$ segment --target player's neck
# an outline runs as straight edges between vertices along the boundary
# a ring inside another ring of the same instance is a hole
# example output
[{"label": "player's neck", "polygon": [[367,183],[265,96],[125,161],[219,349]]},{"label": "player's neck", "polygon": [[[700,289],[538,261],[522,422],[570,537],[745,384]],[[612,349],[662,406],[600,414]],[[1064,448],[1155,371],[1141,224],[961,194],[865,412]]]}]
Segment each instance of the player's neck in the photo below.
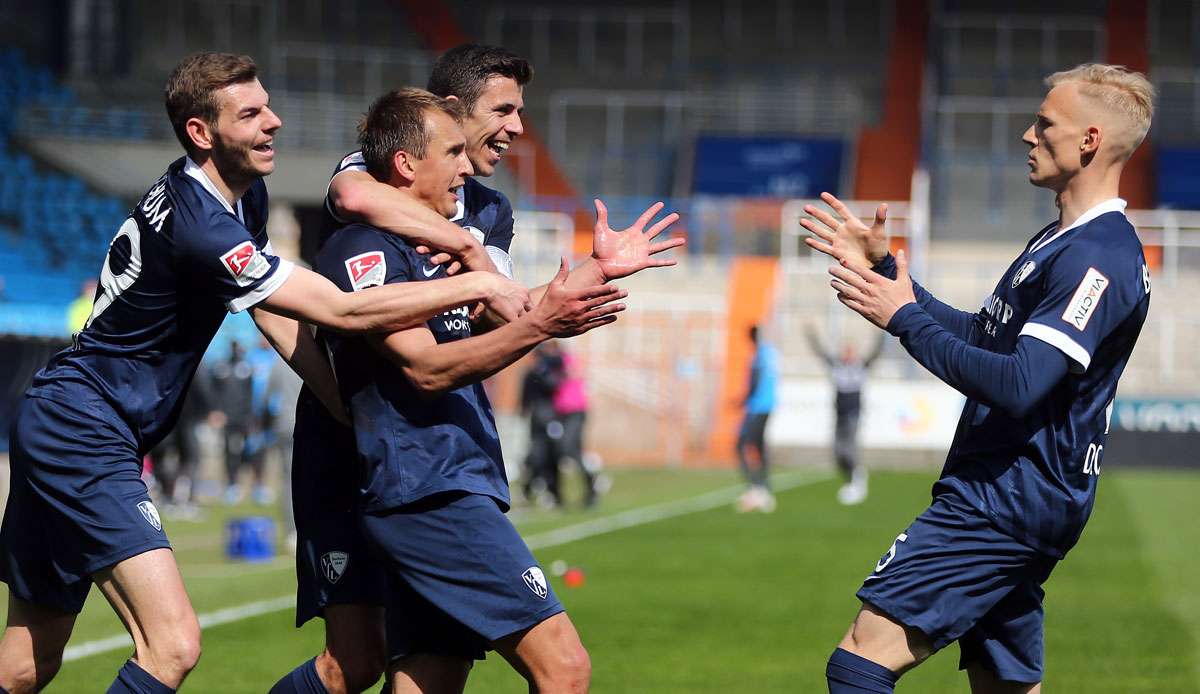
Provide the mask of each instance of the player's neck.
[{"label": "player's neck", "polygon": [[1115,166],[1102,172],[1098,170],[1095,175],[1087,175],[1091,172],[1084,171],[1067,183],[1066,187],[1058,193],[1057,202],[1060,211],[1059,220],[1059,229],[1067,228],[1093,207],[1108,200],[1119,197],[1119,186],[1121,167]]},{"label": "player's neck", "polygon": [[238,200],[242,197],[253,183],[253,179],[243,180],[238,180],[239,177],[222,175],[212,156],[205,158],[203,162],[196,162],[200,169],[209,179],[218,192],[228,203],[231,207],[236,205]]}]

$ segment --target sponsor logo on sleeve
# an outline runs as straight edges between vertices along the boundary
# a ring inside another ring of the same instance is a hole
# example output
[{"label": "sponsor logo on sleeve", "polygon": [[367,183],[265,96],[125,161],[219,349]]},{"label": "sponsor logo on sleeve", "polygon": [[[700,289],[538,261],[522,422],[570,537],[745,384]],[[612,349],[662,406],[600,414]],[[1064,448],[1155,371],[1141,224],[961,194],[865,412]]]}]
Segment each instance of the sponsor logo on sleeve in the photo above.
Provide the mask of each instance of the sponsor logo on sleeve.
[{"label": "sponsor logo on sleeve", "polygon": [[1095,268],[1090,267],[1076,290],[1065,311],[1062,315],[1062,319],[1080,331],[1084,331],[1090,319],[1094,314],[1102,295],[1110,285],[1110,280]]},{"label": "sponsor logo on sleeve", "polygon": [[142,501],[137,504],[138,510],[146,521],[157,531],[162,531],[162,526],[160,516],[154,504],[150,501]]},{"label": "sponsor logo on sleeve", "polygon": [[544,600],[548,597],[549,591],[548,585],[544,574],[540,567],[534,566],[525,570],[522,574],[522,578],[525,584],[535,595]]},{"label": "sponsor logo on sleeve", "polygon": [[270,263],[251,241],[244,241],[231,249],[221,256],[222,263],[231,275],[240,286],[247,286],[266,275],[270,268]]},{"label": "sponsor logo on sleeve", "polygon": [[341,551],[332,551],[324,554],[321,558],[321,566],[322,572],[326,579],[331,583],[337,583],[343,575],[347,567],[350,556],[348,553]]},{"label": "sponsor logo on sleeve", "polygon": [[338,172],[351,168],[362,170],[366,169],[365,159],[361,151],[357,151],[348,155],[342,159],[338,167]]},{"label": "sponsor logo on sleeve", "polygon": [[353,291],[359,291],[366,288],[383,285],[386,274],[386,263],[382,251],[371,251],[346,259],[344,263],[350,280]]}]

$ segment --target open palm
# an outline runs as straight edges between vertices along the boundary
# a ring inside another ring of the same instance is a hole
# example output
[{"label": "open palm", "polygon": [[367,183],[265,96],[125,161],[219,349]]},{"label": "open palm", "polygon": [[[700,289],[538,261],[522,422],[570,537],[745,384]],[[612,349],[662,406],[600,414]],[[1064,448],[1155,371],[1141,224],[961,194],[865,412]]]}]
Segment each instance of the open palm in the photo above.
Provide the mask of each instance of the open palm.
[{"label": "open palm", "polygon": [[871,267],[884,259],[889,251],[888,239],[885,230],[887,204],[882,202],[876,211],[873,224],[868,226],[850,211],[846,205],[832,194],[822,192],[821,197],[841,218],[812,205],[806,205],[803,210],[822,224],[816,224],[812,219],[801,219],[800,224],[817,238],[805,238],[806,245],[840,261],[849,260]]},{"label": "open palm", "polygon": [[662,252],[686,244],[683,238],[671,239],[657,243],[652,240],[680,218],[677,213],[671,213],[644,231],[645,227],[664,206],[661,201],[648,208],[627,230],[615,231],[608,226],[608,212],[605,204],[597,198],[594,202],[598,219],[594,227],[592,256],[603,274],[606,282],[628,276],[648,267],[664,267],[676,265],[675,259],[656,259],[652,257]]}]

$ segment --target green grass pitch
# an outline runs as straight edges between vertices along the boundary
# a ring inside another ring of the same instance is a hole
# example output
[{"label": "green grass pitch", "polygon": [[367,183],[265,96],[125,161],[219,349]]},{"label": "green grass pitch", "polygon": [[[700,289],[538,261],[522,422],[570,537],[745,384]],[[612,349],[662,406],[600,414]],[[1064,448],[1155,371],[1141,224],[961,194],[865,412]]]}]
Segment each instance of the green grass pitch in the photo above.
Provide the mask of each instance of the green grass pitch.
[{"label": "green grass pitch", "polygon": [[[545,567],[558,558],[586,570],[586,584],[573,589],[551,579],[592,655],[594,692],[824,692],[824,661],[856,612],[855,589],[898,532],[927,505],[933,472],[883,472],[872,477],[871,498],[862,506],[847,509],[834,502],[835,480],[799,472],[781,473],[797,485],[780,493],[778,510],[772,515],[737,515],[713,490],[731,491],[737,477],[726,471],[631,471],[616,472],[614,490],[599,509],[584,513],[515,512],[516,521],[526,538],[541,538],[536,553]],[[1176,693],[1200,691],[1200,554],[1200,529],[1192,505],[1200,493],[1200,474],[1122,471],[1114,464],[1101,481],[1098,506],[1078,548],[1059,566],[1047,585],[1047,692]],[[184,687],[193,692],[264,692],[285,672],[317,652],[324,638],[319,621],[294,630],[290,607],[204,629],[204,656]],[[210,509],[206,523],[167,523],[194,603],[200,614],[290,595],[295,588],[290,556],[265,565],[232,564],[223,560],[220,533],[227,515],[249,512],[245,509]],[[47,692],[102,692],[129,653],[123,648],[67,662]],[[957,671],[957,646],[952,646],[900,680],[899,692],[967,692],[966,677]],[[525,684],[495,655],[473,669],[468,692],[521,694]],[[121,626],[95,590],[72,639],[73,646],[121,633]],[[546,532],[624,513],[627,527],[558,545]],[[708,511],[662,504],[706,495]],[[675,510],[673,517],[647,523],[636,509]]]}]

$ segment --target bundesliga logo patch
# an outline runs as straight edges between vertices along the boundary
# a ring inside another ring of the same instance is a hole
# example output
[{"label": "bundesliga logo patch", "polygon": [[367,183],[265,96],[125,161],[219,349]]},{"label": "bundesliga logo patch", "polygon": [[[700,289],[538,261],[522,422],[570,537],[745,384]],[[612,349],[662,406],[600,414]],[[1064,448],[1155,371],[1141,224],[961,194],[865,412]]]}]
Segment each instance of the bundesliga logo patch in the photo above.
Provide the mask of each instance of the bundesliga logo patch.
[{"label": "bundesliga logo patch", "polygon": [[341,551],[332,551],[325,554],[321,557],[321,565],[322,571],[326,579],[331,583],[335,583],[341,578],[345,571],[349,560],[349,554]]},{"label": "bundesliga logo patch", "polygon": [[540,598],[544,600],[548,597],[549,591],[548,585],[544,574],[540,567],[534,566],[525,570],[522,574],[522,578],[529,589]]},{"label": "bundesliga logo patch", "polygon": [[1080,331],[1084,331],[1094,312],[1102,295],[1110,285],[1110,280],[1094,268],[1089,268],[1084,278],[1078,287],[1061,318]]},{"label": "bundesliga logo patch", "polygon": [[386,263],[383,253],[379,251],[372,251],[352,257],[344,261],[353,291],[357,291],[370,287],[383,285],[386,274]]},{"label": "bundesliga logo patch", "polygon": [[147,522],[158,531],[162,530],[161,520],[158,511],[152,502],[148,501],[142,501],[137,504],[138,510]]},{"label": "bundesliga logo patch", "polygon": [[222,263],[241,287],[245,286],[265,275],[270,266],[269,262],[250,241],[245,241],[231,249],[221,256]]}]

